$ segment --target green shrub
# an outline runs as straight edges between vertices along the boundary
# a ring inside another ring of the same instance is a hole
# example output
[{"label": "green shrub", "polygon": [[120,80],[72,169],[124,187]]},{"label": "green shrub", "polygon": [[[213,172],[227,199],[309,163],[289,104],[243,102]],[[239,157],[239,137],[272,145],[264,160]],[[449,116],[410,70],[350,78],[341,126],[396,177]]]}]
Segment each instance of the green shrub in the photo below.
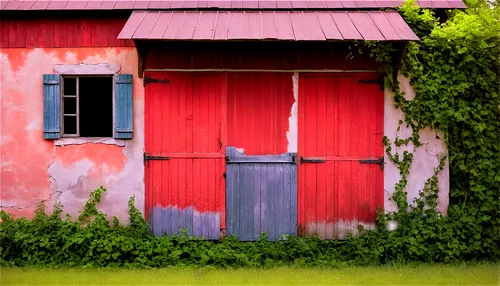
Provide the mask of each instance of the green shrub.
[{"label": "green shrub", "polygon": [[210,265],[221,267],[266,267],[286,265],[312,266],[319,265],[370,265],[397,262],[445,262],[468,259],[472,252],[474,258],[495,259],[461,243],[462,238],[455,235],[459,224],[441,216],[416,216],[414,212],[409,212],[404,221],[395,231],[389,232],[381,228],[376,231],[367,231],[361,236],[349,237],[344,241],[321,240],[316,237],[306,238],[289,236],[279,241],[268,241],[265,233],[255,242],[241,242],[233,235],[221,241],[210,241],[190,236],[185,232],[178,235],[155,237],[150,234],[148,225],[134,205],[134,197],[129,200],[130,225],[123,225],[115,217],[110,224],[105,214],[97,210],[96,204],[105,189],[99,188],[91,193],[91,197],[81,212],[78,220],[74,221],[68,216],[63,220],[61,216],[61,205],[56,205],[52,214],[46,214],[43,204],[38,208],[33,219],[20,218],[16,219],[4,211],[0,211],[0,264],[20,266],[47,266],[146,267],[164,267],[172,265],[189,265],[193,266]]},{"label": "green shrub", "polygon": [[[443,154],[433,176],[427,180],[419,198],[412,207],[408,205],[405,189],[413,155],[409,150],[401,155],[392,153],[390,142],[385,138],[386,152],[399,169],[402,177],[397,184],[393,199],[400,211],[394,213],[379,213],[376,231],[365,231],[362,235],[348,238],[344,241],[324,241],[317,238],[290,237],[277,241],[267,241],[265,233],[257,242],[240,242],[233,236],[220,241],[208,241],[183,234],[172,236],[153,237],[149,231],[149,226],[135,206],[133,196],[129,202],[129,225],[123,225],[114,217],[110,223],[106,215],[98,211],[96,205],[105,189],[101,188],[94,191],[76,221],[68,217],[61,219],[61,205],[56,205],[52,214],[46,214],[43,204],[39,207],[33,219],[14,218],[4,211],[0,211],[0,264],[4,265],[164,267],[170,265],[212,265],[224,267],[295,265],[357,265],[416,262],[444,262],[482,260],[498,260],[500,256],[500,141],[499,137],[500,123],[500,76],[500,13],[498,7],[493,8],[478,0],[470,10],[447,12],[450,18],[446,24],[440,24],[432,11],[419,9],[408,2],[399,11],[420,38],[419,42],[410,43],[402,62],[402,72],[410,78],[416,92],[414,100],[405,99],[393,77],[393,53],[396,49],[393,43],[368,43],[372,55],[382,64],[387,75],[385,84],[396,91],[395,103],[405,113],[405,120],[401,122],[414,130],[409,138],[397,138],[393,145],[399,146],[411,143],[417,148],[422,148],[418,131],[429,126],[443,131],[450,154]],[[438,185],[437,179],[448,155],[450,166],[450,204],[447,217],[436,211]],[[392,232],[386,231],[385,224],[390,220],[397,221],[399,227]]]}]

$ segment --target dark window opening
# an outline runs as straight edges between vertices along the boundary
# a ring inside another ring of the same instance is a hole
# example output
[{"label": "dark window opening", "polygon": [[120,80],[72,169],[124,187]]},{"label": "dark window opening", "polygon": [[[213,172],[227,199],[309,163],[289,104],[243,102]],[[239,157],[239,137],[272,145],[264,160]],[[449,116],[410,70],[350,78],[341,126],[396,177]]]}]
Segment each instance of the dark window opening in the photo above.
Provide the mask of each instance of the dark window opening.
[{"label": "dark window opening", "polygon": [[63,104],[63,131],[65,136],[96,137],[113,137],[113,82],[112,77],[64,77]]},{"label": "dark window opening", "polygon": [[79,116],[80,126],[80,137],[112,137],[113,130],[112,93],[112,77],[81,77],[79,84],[79,98],[80,112]]}]

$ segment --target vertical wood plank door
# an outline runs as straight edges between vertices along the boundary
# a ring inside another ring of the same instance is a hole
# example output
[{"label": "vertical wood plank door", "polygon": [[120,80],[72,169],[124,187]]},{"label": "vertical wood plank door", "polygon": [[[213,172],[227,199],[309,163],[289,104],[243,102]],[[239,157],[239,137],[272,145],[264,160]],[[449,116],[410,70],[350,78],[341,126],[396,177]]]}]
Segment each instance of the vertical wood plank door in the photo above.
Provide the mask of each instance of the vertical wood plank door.
[{"label": "vertical wood plank door", "polygon": [[280,239],[285,235],[297,235],[297,175],[296,152],[287,152],[291,149],[289,140],[296,140],[296,136],[288,136],[291,132],[290,121],[293,121],[292,111],[295,101],[293,90],[293,72],[228,72],[227,80],[228,86],[227,92],[228,120],[226,159],[226,199],[227,235],[236,235],[241,241],[256,241],[262,233],[266,232],[270,240]]},{"label": "vertical wood plank door", "polygon": [[147,72],[145,76],[145,132],[146,214],[155,235],[174,234],[185,228],[190,234],[208,239],[219,239],[221,228],[225,228],[225,183],[223,175],[225,171],[224,153],[225,129],[223,125],[225,114],[225,75],[221,73],[197,73]]},{"label": "vertical wood plank door", "polygon": [[256,241],[262,233],[266,233],[269,240],[281,239],[285,235],[297,236],[297,176],[296,153],[286,153],[278,155],[247,155],[230,146],[226,149],[227,189],[226,193],[227,199],[227,235],[235,235],[242,241]]},{"label": "vertical wood plank door", "polygon": [[275,155],[286,153],[289,145],[287,134],[290,130],[290,118],[295,100],[293,94],[293,83],[292,79],[293,73],[285,72],[228,72],[227,77],[227,130],[227,145],[243,149],[246,155]]},{"label": "vertical wood plank door", "polygon": [[318,74],[304,73],[299,76],[299,201],[299,223],[304,235],[316,235],[324,239],[343,239],[350,234],[356,234],[362,229],[373,229],[375,225],[376,211],[378,207],[383,207],[383,158],[384,152],[382,143],[384,99],[383,93],[376,81],[376,74],[366,73]]}]

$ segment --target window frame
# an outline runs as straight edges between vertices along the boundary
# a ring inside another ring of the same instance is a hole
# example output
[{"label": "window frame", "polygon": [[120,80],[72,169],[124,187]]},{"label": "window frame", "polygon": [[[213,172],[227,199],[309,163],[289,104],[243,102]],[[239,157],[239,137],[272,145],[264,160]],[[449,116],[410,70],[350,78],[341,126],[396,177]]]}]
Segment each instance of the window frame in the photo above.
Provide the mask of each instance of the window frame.
[{"label": "window frame", "polygon": [[[60,88],[61,106],[60,119],[61,132],[60,134],[61,138],[114,138],[115,122],[115,83],[114,74],[86,74],[82,75],[78,74],[65,74],[61,75]],[[80,95],[79,92],[79,77],[92,77],[111,78],[112,88],[112,117],[111,136],[107,137],[80,137],[80,124],[79,115],[80,111],[79,106],[80,105],[79,100]],[[66,134],[64,131],[64,116],[74,116],[72,115],[65,115],[64,110],[64,98],[76,98],[76,110],[77,134]],[[64,86],[65,78],[76,78],[76,95],[65,95],[65,91]]]}]

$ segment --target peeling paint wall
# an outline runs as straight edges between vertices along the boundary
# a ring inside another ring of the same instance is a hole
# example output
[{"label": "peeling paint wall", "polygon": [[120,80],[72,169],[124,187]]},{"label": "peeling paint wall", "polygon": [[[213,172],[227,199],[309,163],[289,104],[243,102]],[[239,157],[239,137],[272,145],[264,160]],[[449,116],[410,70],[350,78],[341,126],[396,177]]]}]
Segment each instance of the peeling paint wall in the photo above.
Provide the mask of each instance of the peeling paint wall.
[{"label": "peeling paint wall", "polygon": [[298,141],[298,106],[299,86],[298,88],[299,80],[299,73],[295,72],[292,77],[293,91],[293,95],[294,101],[290,113],[288,121],[289,125],[288,130],[286,134],[287,140],[288,141],[287,152],[298,152],[298,145],[297,147]]},{"label": "peeling paint wall", "polygon": [[[88,198],[91,191],[100,186],[106,187],[109,191],[103,195],[99,208],[111,216],[116,216],[121,220],[127,221],[127,201],[131,195],[136,195],[136,205],[142,212],[144,203],[144,172],[143,168],[144,124],[144,94],[141,80],[137,76],[137,54],[134,47],[125,48],[48,48],[44,49],[6,48],[0,51],[1,71],[0,79],[1,115],[1,183],[1,208],[7,210],[16,216],[31,216],[37,204],[42,200],[50,208],[56,200],[60,200],[64,206],[64,212],[76,216]],[[61,64],[117,64],[121,65],[121,73],[134,74],[133,90],[134,110],[134,138],[130,140],[89,140],[74,138],[65,138],[56,141],[43,139],[43,97],[42,74],[54,73],[54,65]]]},{"label": "peeling paint wall", "polygon": [[[150,222],[153,233],[158,236],[162,235],[165,233],[169,235],[179,234],[179,229],[187,229],[187,234],[214,240],[219,239],[220,233],[220,220],[221,222],[220,212],[212,212],[210,211],[200,212],[193,207],[187,207],[183,209],[176,207],[169,206],[164,208],[157,206],[152,209]],[[166,218],[177,218],[171,220]]]},{"label": "peeling paint wall", "polygon": [[[447,148],[442,139],[443,135],[441,132],[427,128],[420,131],[419,133],[422,146],[418,148],[413,152],[414,147],[411,143],[406,146],[398,147],[394,145],[392,147],[394,152],[401,154],[406,150],[414,153],[413,162],[409,170],[408,183],[406,190],[408,194],[408,202],[413,203],[414,199],[419,196],[419,192],[423,189],[425,181],[434,175],[434,169],[438,167],[440,160],[440,156],[447,153]],[[399,120],[404,120],[404,114],[400,109],[396,109],[394,105],[394,93],[386,88],[384,103],[384,133],[393,143],[397,135],[402,139],[411,136],[412,130],[403,124],[398,133]],[[390,199],[395,190],[395,185],[401,178],[398,168],[389,159],[385,153],[384,188],[385,192],[384,197],[384,206],[386,211],[396,211],[397,207]],[[447,159],[444,169],[439,173],[438,178],[439,193],[438,196],[438,210],[444,214],[447,213],[449,198],[449,163]],[[400,87],[406,98],[411,100],[416,95],[407,78],[399,74]]]},{"label": "peeling paint wall", "polygon": [[357,235],[360,231],[365,230],[372,230],[376,229],[375,223],[364,222],[356,219],[351,221],[345,221],[341,219],[334,223],[330,222],[322,221],[312,222],[305,225],[304,234],[315,233],[321,239],[327,239],[336,238],[340,240],[346,239],[347,235]]}]

